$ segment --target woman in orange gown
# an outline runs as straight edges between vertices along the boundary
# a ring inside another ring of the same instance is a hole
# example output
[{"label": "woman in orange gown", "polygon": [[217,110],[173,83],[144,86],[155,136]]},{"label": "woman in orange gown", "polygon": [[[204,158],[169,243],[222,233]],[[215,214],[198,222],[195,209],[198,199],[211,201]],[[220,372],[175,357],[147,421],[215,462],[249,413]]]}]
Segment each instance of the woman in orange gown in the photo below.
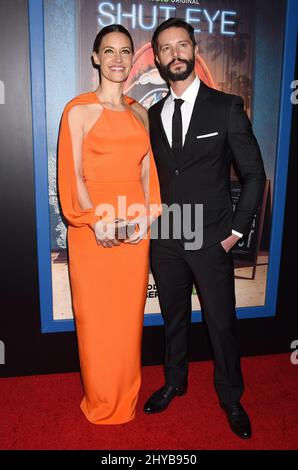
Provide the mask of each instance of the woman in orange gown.
[{"label": "woman in orange gown", "polygon": [[[78,341],[81,371],[85,392],[81,408],[87,419],[94,424],[117,424],[127,422],[134,418],[141,378],[141,339],[148,278],[149,246],[148,227],[157,214],[156,208],[160,203],[158,178],[150,147],[146,111],[141,105],[123,94],[123,88],[132,66],[133,46],[131,37],[127,30],[119,25],[113,25],[100,30],[94,42],[93,62],[99,67],[100,85],[96,91],[79,95],[67,104],[63,113],[60,130],[58,154],[58,188],[63,213],[68,222],[68,241],[69,265],[73,307]],[[132,220],[138,227],[125,242],[118,242],[115,233],[115,218]]]}]

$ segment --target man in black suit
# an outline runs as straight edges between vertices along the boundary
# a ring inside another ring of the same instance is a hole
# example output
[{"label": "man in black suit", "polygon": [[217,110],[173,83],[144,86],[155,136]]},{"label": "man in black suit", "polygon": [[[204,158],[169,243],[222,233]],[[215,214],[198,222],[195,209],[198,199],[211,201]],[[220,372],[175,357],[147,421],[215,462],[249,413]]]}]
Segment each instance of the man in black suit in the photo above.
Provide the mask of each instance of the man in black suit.
[{"label": "man in black suit", "polygon": [[[160,181],[162,202],[167,205],[175,204],[183,211],[187,205],[190,210],[191,218],[187,222],[196,232],[201,229],[202,241],[198,247],[195,242],[186,244],[186,237],[179,233],[174,220],[170,226],[170,237],[164,237],[162,232],[151,244],[151,267],[157,286],[161,309],[165,323],[165,385],[154,393],[145,404],[144,411],[149,414],[164,411],[174,397],[183,395],[187,388],[188,361],[187,357],[188,333],[191,315],[191,297],[193,282],[198,286],[202,308],[213,348],[215,369],[214,382],[221,406],[225,411],[232,431],[242,438],[249,438],[251,434],[250,419],[240,403],[243,387],[236,327],[234,271],[231,249],[239,239],[249,231],[253,217],[262,196],[265,182],[265,174],[259,147],[252,131],[250,122],[243,108],[243,101],[240,97],[223,93],[208,87],[196,77],[194,69],[197,50],[192,26],[178,18],[171,18],[157,27],[152,39],[155,61],[163,78],[169,83],[170,89],[167,96],[150,108],[149,113],[151,141]],[[242,190],[239,202],[234,213],[230,193],[230,167],[233,159],[241,176]],[[195,218],[197,205],[203,205],[203,222]]]}]

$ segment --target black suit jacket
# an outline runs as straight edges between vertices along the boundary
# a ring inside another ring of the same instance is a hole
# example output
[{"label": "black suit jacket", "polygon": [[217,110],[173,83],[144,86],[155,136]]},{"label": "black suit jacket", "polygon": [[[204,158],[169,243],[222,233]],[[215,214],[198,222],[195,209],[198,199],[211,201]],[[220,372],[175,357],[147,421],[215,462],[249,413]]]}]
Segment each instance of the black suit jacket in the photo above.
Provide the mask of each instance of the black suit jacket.
[{"label": "black suit jacket", "polygon": [[[253,134],[250,122],[244,110],[242,97],[223,93],[208,87],[201,81],[181,156],[175,158],[166,136],[161,119],[161,112],[165,101],[168,95],[149,109],[150,131],[151,142],[159,177],[162,202],[168,204],[189,204],[194,212],[194,204],[203,204],[203,249],[228,237],[233,229],[244,234],[248,232],[255,212],[263,192],[265,180],[264,168],[258,144]],[[233,158],[241,175],[242,190],[240,199],[234,214],[230,192],[230,167]],[[209,134],[215,134],[209,137],[197,138]]]}]

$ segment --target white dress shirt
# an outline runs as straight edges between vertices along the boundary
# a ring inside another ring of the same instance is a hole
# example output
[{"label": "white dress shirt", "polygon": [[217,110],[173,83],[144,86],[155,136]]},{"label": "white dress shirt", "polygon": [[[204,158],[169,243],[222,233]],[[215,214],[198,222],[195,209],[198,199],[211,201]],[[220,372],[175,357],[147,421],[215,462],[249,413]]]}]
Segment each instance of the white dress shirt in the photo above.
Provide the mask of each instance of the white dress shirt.
[{"label": "white dress shirt", "polygon": [[200,81],[197,76],[191,84],[184,92],[180,97],[176,96],[171,87],[170,90],[170,94],[165,102],[162,110],[161,117],[164,129],[169,143],[172,147],[172,119],[175,105],[174,100],[177,98],[181,98],[184,102],[181,107],[182,123],[182,145],[184,145],[186,133],[187,133],[191,118],[194,106],[196,100],[200,85]]},{"label": "white dress shirt", "polygon": [[[197,76],[194,80],[189,86],[183,93],[179,98],[170,87],[170,93],[163,106],[161,114],[162,123],[169,143],[172,148],[172,119],[175,105],[174,100],[178,98],[182,99],[184,102],[181,107],[182,123],[182,145],[184,145],[185,139],[189,126],[194,106],[200,86],[200,80]],[[244,235],[234,230],[231,232],[241,238]]]}]

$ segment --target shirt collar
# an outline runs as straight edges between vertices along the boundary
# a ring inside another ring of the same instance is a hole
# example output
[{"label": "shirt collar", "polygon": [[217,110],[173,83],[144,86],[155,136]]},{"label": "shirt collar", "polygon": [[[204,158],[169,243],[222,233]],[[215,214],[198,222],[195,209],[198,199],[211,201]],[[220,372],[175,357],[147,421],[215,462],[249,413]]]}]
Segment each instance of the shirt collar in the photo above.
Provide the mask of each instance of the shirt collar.
[{"label": "shirt collar", "polygon": [[[200,86],[200,79],[196,76],[194,80],[179,98],[192,105],[194,105]],[[170,95],[169,97],[171,102],[178,97],[170,87]]]}]

